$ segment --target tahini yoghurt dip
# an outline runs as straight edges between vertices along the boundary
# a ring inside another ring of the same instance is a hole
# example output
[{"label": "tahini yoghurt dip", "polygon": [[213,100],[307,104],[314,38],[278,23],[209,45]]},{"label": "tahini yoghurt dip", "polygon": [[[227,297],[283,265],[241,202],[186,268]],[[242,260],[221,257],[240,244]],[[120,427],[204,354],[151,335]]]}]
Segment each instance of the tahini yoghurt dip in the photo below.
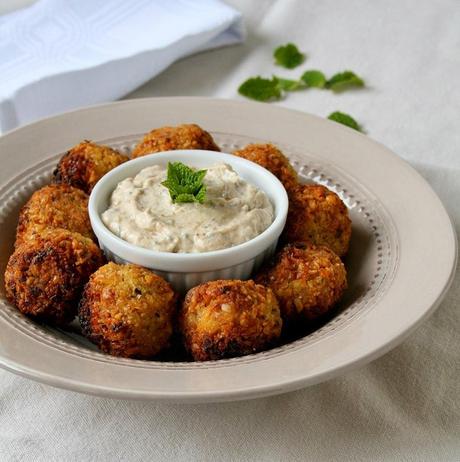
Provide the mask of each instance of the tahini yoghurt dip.
[{"label": "tahini yoghurt dip", "polygon": [[160,251],[193,253],[210,251],[228,248],[247,241],[262,233],[274,221],[274,212],[272,204],[264,192],[242,179],[228,164],[220,163],[207,168],[203,183],[206,185],[206,199],[204,203],[173,203],[166,187],[160,183],[166,179],[166,168],[156,165],[142,169],[134,178],[127,178],[119,183],[112,194],[109,207],[102,215],[102,221],[113,233],[126,241],[144,248]]}]

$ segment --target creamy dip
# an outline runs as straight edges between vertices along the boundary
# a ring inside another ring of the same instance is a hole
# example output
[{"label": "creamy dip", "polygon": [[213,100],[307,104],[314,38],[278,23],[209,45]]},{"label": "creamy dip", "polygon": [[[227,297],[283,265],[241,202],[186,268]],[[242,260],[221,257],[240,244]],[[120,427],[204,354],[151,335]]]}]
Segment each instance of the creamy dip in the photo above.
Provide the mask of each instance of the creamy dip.
[{"label": "creamy dip", "polygon": [[145,168],[133,178],[127,178],[119,183],[112,194],[109,207],[102,215],[102,220],[113,233],[126,241],[148,249],[170,252],[203,252],[227,248],[243,243],[259,235],[273,222],[274,216],[273,206],[265,193],[244,180],[228,164],[220,163],[208,168],[203,181],[206,186],[206,198],[204,203],[172,203],[168,189],[160,183],[166,179],[166,169],[157,165]]}]

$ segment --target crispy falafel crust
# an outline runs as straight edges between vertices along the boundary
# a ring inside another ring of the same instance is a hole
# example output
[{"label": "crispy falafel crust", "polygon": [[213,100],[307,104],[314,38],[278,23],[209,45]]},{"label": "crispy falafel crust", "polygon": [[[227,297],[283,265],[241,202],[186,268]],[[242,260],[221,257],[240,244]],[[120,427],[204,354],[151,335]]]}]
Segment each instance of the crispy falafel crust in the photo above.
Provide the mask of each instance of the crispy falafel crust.
[{"label": "crispy falafel crust", "polygon": [[143,138],[134,149],[131,156],[134,158],[157,152],[172,150],[187,149],[198,149],[216,151],[220,151],[220,149],[214,141],[211,135],[196,124],[184,124],[173,127],[169,126],[154,129],[148,133]]},{"label": "crispy falafel crust", "polygon": [[286,225],[283,235],[284,242],[309,242],[316,245],[325,245],[335,252],[340,257],[344,256],[348,251],[351,234],[351,221],[348,214],[348,210],[337,194],[321,185],[310,185],[304,184],[297,187],[290,195],[289,210]]},{"label": "crispy falafel crust", "polygon": [[84,335],[94,343],[103,351],[112,355],[140,359],[153,357],[168,346],[173,329],[173,318],[176,311],[177,297],[169,283],[151,271],[133,264],[120,265],[111,262],[101,268],[93,274],[85,288],[79,308],[79,317]]},{"label": "crispy falafel crust", "polygon": [[285,246],[276,256],[273,266],[262,270],[254,280],[271,288],[279,301],[282,317],[285,322],[291,325],[298,321],[311,321],[327,313],[337,302],[341,297],[347,286],[347,277],[345,268],[339,257],[326,246],[316,246],[306,243],[296,243]]},{"label": "crispy falafel crust", "polygon": [[62,229],[48,229],[17,247],[8,262],[5,273],[5,286],[7,299],[25,314],[40,320],[59,325],[65,324],[73,319],[77,312],[77,306],[84,284],[88,281],[90,274],[105,262],[102,252],[93,241],[79,234]]},{"label": "crispy falafel crust", "polygon": [[214,360],[250,354],[266,349],[274,345],[280,336],[282,324],[278,303],[272,291],[267,288],[252,281],[228,280],[209,281],[194,288],[187,293],[179,319],[185,346],[193,358],[198,361]]},{"label": "crispy falafel crust", "polygon": [[71,148],[61,159],[54,172],[54,182],[69,184],[84,191],[89,194],[99,179],[112,169],[128,160],[128,157],[121,154],[110,147],[96,144],[86,140]]},{"label": "crispy falafel crust", "polygon": [[69,185],[63,184],[51,184],[40,189],[34,192],[29,200],[22,208],[20,212],[16,235],[15,247],[44,230],[50,228],[60,228],[79,233],[88,238],[95,240],[88,213],[88,195],[82,191]]},{"label": "crispy falafel crust", "polygon": [[273,173],[283,184],[286,190],[289,192],[297,187],[298,183],[298,178],[297,173],[290,163],[287,157],[275,146],[271,144],[250,144],[241,149],[233,152],[234,155],[241,157],[256,163]]}]

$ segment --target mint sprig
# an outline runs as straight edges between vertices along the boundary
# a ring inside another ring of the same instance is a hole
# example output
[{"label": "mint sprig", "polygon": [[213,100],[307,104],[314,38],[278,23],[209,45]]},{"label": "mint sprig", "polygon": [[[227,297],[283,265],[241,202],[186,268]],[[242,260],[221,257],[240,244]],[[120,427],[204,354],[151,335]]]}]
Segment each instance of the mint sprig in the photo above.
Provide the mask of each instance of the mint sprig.
[{"label": "mint sprig", "polygon": [[365,85],[364,80],[351,71],[346,71],[335,74],[330,79],[326,79],[324,73],[318,70],[306,70],[298,80],[292,79],[288,79],[274,75],[271,79],[264,78],[259,76],[250,78],[241,84],[238,90],[240,94],[248,98],[263,102],[274,101],[281,99],[284,92],[289,92],[311,88],[328,89],[334,92],[340,92],[352,87],[362,87]]},{"label": "mint sprig", "polygon": [[345,113],[339,111],[335,111],[328,116],[328,119],[349,127],[356,130],[361,132],[363,131],[361,127],[355,119],[349,115]]},{"label": "mint sprig", "polygon": [[292,43],[287,43],[286,45],[280,46],[274,50],[273,55],[275,60],[275,64],[284,67],[288,69],[292,69],[298,66],[304,62],[305,58],[305,54],[299,51],[296,45]]},{"label": "mint sprig", "polygon": [[208,170],[196,170],[187,166],[180,162],[168,162],[167,173],[167,179],[160,184],[168,188],[171,199],[173,203],[197,202],[202,204],[205,200],[206,196],[206,185],[202,182]]}]

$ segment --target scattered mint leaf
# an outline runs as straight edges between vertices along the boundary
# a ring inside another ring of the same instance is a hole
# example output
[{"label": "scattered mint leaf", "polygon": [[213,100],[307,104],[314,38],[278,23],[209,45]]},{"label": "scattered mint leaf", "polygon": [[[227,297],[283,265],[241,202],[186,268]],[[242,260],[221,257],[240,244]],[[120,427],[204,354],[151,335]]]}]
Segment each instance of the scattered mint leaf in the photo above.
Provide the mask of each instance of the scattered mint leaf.
[{"label": "scattered mint leaf", "polygon": [[331,113],[327,118],[336,122],[347,126],[358,131],[362,131],[362,129],[355,119],[350,116],[350,115],[338,111]]},{"label": "scattered mint leaf", "polygon": [[322,72],[318,70],[311,70],[304,72],[304,73],[301,77],[301,81],[303,81],[308,87],[312,87],[323,88],[326,84],[326,78],[323,72]]},{"label": "scattered mint leaf", "polygon": [[277,83],[273,80],[266,79],[260,77],[256,77],[250,78],[241,84],[239,88],[238,87],[238,92],[245,97],[259,101],[263,101],[276,100],[281,98],[281,92],[279,87]]},{"label": "scattered mint leaf", "polygon": [[362,79],[353,72],[348,70],[334,75],[326,82],[326,88],[330,89],[335,92],[339,92],[351,87],[363,87],[365,83],[363,79]]},{"label": "scattered mint leaf", "polygon": [[276,84],[280,90],[287,91],[295,91],[300,89],[305,88],[305,86],[304,82],[296,80],[286,79],[275,76],[273,76],[273,80]]},{"label": "scattered mint leaf", "polygon": [[273,54],[276,64],[285,68],[292,69],[302,64],[305,59],[305,55],[298,50],[297,46],[292,43],[287,43],[286,45],[280,46],[275,49]]},{"label": "scattered mint leaf", "polygon": [[202,203],[204,202],[206,195],[206,185],[202,182],[206,174],[206,170],[196,170],[191,168],[180,162],[168,162],[167,173],[167,179],[161,184],[167,188],[168,188],[171,199],[173,203],[195,202]]}]

